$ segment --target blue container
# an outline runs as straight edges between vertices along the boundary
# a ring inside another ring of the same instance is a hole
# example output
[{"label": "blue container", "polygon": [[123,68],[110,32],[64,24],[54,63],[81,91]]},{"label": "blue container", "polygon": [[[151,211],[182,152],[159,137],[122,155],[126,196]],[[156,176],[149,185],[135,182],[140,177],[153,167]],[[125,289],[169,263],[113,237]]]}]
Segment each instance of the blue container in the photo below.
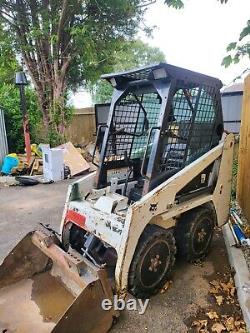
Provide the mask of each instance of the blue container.
[{"label": "blue container", "polygon": [[240,229],[238,225],[234,224],[233,227],[236,235],[240,242],[244,241],[246,238],[244,234],[241,229]]},{"label": "blue container", "polygon": [[4,174],[8,174],[6,175],[10,174],[12,169],[18,166],[19,161],[18,160],[16,157],[8,156],[7,155],[4,159],[1,171]]}]

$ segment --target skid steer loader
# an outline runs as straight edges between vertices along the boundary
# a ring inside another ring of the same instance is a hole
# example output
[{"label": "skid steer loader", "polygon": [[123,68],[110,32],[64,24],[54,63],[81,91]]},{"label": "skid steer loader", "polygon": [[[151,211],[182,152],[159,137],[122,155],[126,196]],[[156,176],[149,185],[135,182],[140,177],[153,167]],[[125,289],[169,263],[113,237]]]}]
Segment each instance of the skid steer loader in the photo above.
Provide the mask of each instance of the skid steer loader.
[{"label": "skid steer loader", "polygon": [[7,256],[0,267],[0,332],[45,332],[62,333],[107,332],[118,314],[112,307],[108,312],[102,309],[101,304],[104,299],[113,300],[114,293],[123,299],[128,292],[139,298],[149,298],[160,290],[168,279],[178,254],[190,262],[206,255],[211,243],[214,226],[223,224],[227,220],[231,186],[231,173],[234,139],[233,134],[224,134],[220,94],[221,82],[214,78],[167,64],[161,63],[140,69],[103,76],[114,88],[107,124],[99,125],[93,162],[97,165],[97,171],[87,175],[73,183],[69,188],[61,224],[60,238],[48,231],[35,231],[28,234]]}]

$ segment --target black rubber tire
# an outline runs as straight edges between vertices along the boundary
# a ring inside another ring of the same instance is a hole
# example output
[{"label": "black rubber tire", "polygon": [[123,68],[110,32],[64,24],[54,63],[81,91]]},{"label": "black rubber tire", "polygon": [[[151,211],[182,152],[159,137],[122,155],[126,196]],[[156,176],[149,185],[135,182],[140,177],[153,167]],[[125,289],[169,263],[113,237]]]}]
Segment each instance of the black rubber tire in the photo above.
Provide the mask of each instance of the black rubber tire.
[{"label": "black rubber tire", "polygon": [[178,256],[189,262],[193,262],[197,260],[205,257],[209,252],[213,235],[215,223],[215,218],[214,213],[212,210],[205,207],[199,207],[188,212],[182,215],[176,226],[175,233],[176,242],[177,246],[177,250]]},{"label": "black rubber tire", "polygon": [[[130,266],[128,281],[129,290],[131,294],[140,299],[144,299],[149,298],[160,291],[169,278],[173,266],[175,262],[176,249],[174,236],[172,230],[166,230],[154,225],[148,225],[145,229],[139,240],[133,259]],[[152,260],[155,260],[157,267],[154,267]]]},{"label": "black rubber tire", "polygon": [[31,186],[39,184],[39,181],[37,179],[27,176],[16,176],[15,179],[20,182],[20,184],[24,185],[25,186]]}]

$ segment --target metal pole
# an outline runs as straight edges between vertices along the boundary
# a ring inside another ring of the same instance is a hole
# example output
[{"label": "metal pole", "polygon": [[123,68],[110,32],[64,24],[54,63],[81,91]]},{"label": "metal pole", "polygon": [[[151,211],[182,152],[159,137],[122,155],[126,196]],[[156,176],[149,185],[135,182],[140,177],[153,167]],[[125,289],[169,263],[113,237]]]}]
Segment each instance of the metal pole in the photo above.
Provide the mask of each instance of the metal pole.
[{"label": "metal pole", "polygon": [[25,94],[25,90],[24,85],[19,85],[20,93],[20,107],[22,114],[23,120],[23,124],[24,136],[26,153],[27,159],[27,163],[29,164],[31,157],[31,143],[30,139],[29,122],[27,111],[26,100]]}]

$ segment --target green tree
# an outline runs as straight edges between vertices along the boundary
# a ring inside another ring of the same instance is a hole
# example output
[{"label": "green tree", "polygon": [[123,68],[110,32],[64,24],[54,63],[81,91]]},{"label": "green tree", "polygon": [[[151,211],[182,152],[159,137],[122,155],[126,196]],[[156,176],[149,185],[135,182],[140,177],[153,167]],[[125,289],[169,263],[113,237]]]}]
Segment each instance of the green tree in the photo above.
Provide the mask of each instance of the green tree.
[{"label": "green tree", "polygon": [[[113,65],[110,70],[115,72],[128,70],[129,69],[143,66],[148,65],[153,63],[162,62],[166,61],[165,56],[161,50],[156,47],[152,47],[145,43],[140,40],[134,40],[122,43],[118,49],[114,53]],[[93,99],[95,103],[105,103],[110,101],[112,93],[112,88],[109,83],[103,80],[98,80],[91,88]]]},{"label": "green tree", "polygon": [[48,134],[51,129],[62,136],[71,112],[66,106],[67,92],[69,88],[74,89],[79,85],[96,79],[112,62],[113,53],[118,42],[133,37],[138,30],[147,6],[150,1],[142,0],[81,0],[0,0],[0,17],[6,32],[10,37],[16,53],[22,56],[24,62],[36,91],[44,126]]},{"label": "green tree", "polygon": [[[14,84],[15,71],[21,70],[14,52],[11,38],[4,29],[3,25],[0,25],[0,107],[4,109],[5,121],[7,131],[8,145],[11,152],[24,152],[24,140],[22,122],[22,115],[20,109],[20,102],[19,91]],[[30,122],[31,138],[34,143],[38,138],[38,125],[41,119],[38,109],[37,101],[35,92],[32,87],[28,87],[26,90],[27,105],[29,113]]]},{"label": "green tree", "polygon": [[[186,1],[180,0],[166,0],[164,1],[169,7],[173,7],[177,9],[180,9],[184,7],[184,2]],[[217,0],[220,2],[223,4],[223,3],[227,3],[229,1],[227,0]]]},{"label": "green tree", "polygon": [[15,73],[19,68],[19,66],[14,52],[13,51],[11,38],[10,37],[6,32],[3,26],[3,25],[0,24],[0,86],[4,83],[14,83],[14,77]]},{"label": "green tree", "polygon": [[227,52],[228,52],[227,56],[225,56],[222,62],[222,64],[226,67],[230,66],[231,64],[235,64],[240,62],[241,59],[247,57],[250,61],[250,20],[248,20],[247,24],[241,32],[238,41],[230,43],[227,47]]},{"label": "green tree", "polygon": [[[20,109],[20,101],[19,90],[12,84],[5,83],[0,85],[0,107],[4,109],[5,122],[6,126],[7,137],[9,149],[10,152],[24,152],[24,139],[22,123],[22,115]],[[41,120],[40,113],[38,112],[38,108],[36,94],[32,88],[28,87],[26,90],[27,107],[29,111],[30,128],[31,136],[31,140],[36,143],[39,139],[39,124]]]}]

